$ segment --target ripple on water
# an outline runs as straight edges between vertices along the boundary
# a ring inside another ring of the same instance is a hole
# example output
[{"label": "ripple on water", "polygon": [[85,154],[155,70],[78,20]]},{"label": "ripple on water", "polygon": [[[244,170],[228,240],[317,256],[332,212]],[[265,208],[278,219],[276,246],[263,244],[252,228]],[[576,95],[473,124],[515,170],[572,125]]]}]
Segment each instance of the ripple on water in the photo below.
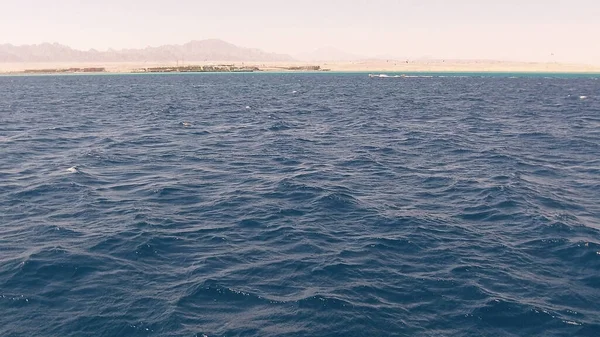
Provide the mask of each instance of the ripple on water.
[{"label": "ripple on water", "polygon": [[0,87],[0,145],[0,336],[465,336],[599,336],[600,269],[598,121],[600,82],[585,77],[461,76],[375,80],[359,74],[204,74],[198,75],[1,77]]}]

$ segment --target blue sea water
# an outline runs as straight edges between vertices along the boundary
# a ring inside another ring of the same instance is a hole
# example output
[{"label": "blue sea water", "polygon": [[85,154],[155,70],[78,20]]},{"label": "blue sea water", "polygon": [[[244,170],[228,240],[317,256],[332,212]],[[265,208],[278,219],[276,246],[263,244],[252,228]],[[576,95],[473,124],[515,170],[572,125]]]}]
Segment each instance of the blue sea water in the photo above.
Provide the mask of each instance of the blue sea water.
[{"label": "blue sea water", "polygon": [[371,79],[364,74],[191,74],[181,75],[0,77],[0,336],[600,336],[600,81],[592,76],[456,76],[423,78]]}]

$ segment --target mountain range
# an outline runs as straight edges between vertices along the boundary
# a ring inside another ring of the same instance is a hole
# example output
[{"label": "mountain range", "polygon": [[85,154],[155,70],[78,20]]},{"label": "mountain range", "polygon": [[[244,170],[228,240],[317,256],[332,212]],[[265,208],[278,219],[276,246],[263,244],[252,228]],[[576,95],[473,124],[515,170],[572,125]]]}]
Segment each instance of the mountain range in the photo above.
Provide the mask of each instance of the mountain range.
[{"label": "mountain range", "polygon": [[295,61],[291,56],[284,54],[270,53],[257,49],[240,47],[218,39],[210,39],[206,40],[192,41],[182,45],[165,45],[157,47],[149,47],[141,49],[129,49],[100,51],[93,49],[87,51],[77,50],[67,46],[56,43],[45,43],[33,45],[25,45],[17,46],[9,44],[0,44],[0,63],[67,62],[162,62],[193,61],[224,61],[239,62],[243,61],[254,62],[282,62]]}]

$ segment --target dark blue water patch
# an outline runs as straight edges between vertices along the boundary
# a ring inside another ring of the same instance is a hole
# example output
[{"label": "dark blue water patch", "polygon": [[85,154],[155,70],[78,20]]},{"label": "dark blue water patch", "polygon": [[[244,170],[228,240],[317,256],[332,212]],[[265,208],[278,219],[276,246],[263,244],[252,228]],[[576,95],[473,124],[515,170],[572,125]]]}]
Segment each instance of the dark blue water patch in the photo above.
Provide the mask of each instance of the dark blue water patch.
[{"label": "dark blue water patch", "polygon": [[599,336],[600,198],[598,121],[600,82],[586,75],[435,74],[431,77],[371,79],[365,74],[207,74],[128,76],[0,77],[0,288],[0,336],[473,336]]}]

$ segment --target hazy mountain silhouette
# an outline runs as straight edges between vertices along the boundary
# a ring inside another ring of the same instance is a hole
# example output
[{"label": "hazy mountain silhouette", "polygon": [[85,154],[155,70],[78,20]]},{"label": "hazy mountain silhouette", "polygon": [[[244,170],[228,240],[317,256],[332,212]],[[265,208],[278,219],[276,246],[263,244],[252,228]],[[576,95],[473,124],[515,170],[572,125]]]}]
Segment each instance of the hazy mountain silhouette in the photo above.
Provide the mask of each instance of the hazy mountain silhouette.
[{"label": "hazy mountain silhouette", "polygon": [[213,61],[232,61],[277,62],[294,61],[290,55],[270,53],[257,49],[240,47],[217,39],[208,40],[192,41],[182,45],[165,45],[157,47],[149,47],[142,49],[131,49],[99,51],[92,49],[86,51],[76,50],[64,45],[56,43],[44,43],[37,45],[28,45],[16,46],[9,44],[0,45],[0,62],[113,62],[140,62]]},{"label": "hazy mountain silhouette", "polygon": [[367,58],[366,57],[345,52],[340,50],[333,47],[323,47],[315,50],[311,52],[296,55],[296,58],[303,61],[354,61],[359,60]]}]

